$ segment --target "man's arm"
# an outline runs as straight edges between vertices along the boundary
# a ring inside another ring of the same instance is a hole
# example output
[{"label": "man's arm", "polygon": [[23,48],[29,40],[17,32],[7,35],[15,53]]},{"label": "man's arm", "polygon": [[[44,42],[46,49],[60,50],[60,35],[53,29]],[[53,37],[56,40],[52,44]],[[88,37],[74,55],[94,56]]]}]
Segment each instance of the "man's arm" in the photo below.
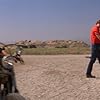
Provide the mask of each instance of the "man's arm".
[{"label": "man's arm", "polygon": [[100,40],[100,34],[95,32],[96,37]]}]

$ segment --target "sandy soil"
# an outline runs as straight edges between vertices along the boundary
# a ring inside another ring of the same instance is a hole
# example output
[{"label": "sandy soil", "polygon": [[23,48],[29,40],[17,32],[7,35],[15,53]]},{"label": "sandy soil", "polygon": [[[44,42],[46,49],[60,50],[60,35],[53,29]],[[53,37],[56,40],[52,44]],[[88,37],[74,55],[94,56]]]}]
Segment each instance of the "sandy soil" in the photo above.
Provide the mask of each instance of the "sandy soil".
[{"label": "sandy soil", "polygon": [[17,81],[17,85],[20,92],[23,96],[27,98],[27,100],[100,100],[100,66],[98,62],[97,61],[94,65],[93,74],[97,76],[96,77],[95,79],[88,79],[85,77],[85,73],[87,65],[89,61],[89,58],[84,57],[87,55],[60,55],[58,56],[23,56],[23,57],[25,61],[25,65],[21,65],[20,63],[17,63],[15,66],[16,77]]}]

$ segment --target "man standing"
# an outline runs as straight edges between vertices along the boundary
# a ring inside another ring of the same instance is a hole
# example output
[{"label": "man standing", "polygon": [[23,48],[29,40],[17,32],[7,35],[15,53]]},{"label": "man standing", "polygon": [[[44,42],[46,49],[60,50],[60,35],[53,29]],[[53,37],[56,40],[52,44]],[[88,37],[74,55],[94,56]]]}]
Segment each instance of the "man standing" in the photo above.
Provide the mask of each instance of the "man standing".
[{"label": "man standing", "polygon": [[90,35],[91,43],[92,48],[91,49],[91,56],[90,61],[87,68],[86,77],[89,78],[94,78],[96,77],[91,74],[93,67],[94,62],[95,64],[96,58],[97,58],[100,64],[100,20],[99,20],[95,23],[97,24],[92,27]]}]

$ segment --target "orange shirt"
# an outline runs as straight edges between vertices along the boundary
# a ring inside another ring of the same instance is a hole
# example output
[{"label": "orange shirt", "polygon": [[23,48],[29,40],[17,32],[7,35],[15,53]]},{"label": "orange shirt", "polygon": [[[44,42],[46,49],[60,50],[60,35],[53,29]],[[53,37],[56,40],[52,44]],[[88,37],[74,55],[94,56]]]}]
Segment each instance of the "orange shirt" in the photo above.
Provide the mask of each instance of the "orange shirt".
[{"label": "orange shirt", "polygon": [[100,32],[99,29],[96,25],[92,27],[91,32],[91,37],[90,35],[91,39],[91,43],[94,44],[100,44],[100,40],[96,37],[95,33],[99,34],[100,36]]}]

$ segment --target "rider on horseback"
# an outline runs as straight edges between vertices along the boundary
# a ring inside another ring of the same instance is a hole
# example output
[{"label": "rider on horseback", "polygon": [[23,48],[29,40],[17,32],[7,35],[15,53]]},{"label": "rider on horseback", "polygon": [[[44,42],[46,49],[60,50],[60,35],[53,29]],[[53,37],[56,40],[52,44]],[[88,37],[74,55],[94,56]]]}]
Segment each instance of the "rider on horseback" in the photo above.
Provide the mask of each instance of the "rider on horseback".
[{"label": "rider on horseback", "polygon": [[[4,47],[0,48],[0,71],[2,74],[4,70],[7,70],[3,67],[2,60],[4,56],[8,56],[9,55],[6,51]],[[11,74],[12,72],[13,77],[12,81],[13,80],[15,84],[15,92],[19,92],[18,91],[16,84],[16,80],[15,76],[14,69],[10,70]],[[6,83],[5,86],[6,88]],[[2,77],[1,75],[0,77]],[[11,81],[10,79],[9,81]],[[12,83],[11,82],[11,84],[12,84]]]}]

